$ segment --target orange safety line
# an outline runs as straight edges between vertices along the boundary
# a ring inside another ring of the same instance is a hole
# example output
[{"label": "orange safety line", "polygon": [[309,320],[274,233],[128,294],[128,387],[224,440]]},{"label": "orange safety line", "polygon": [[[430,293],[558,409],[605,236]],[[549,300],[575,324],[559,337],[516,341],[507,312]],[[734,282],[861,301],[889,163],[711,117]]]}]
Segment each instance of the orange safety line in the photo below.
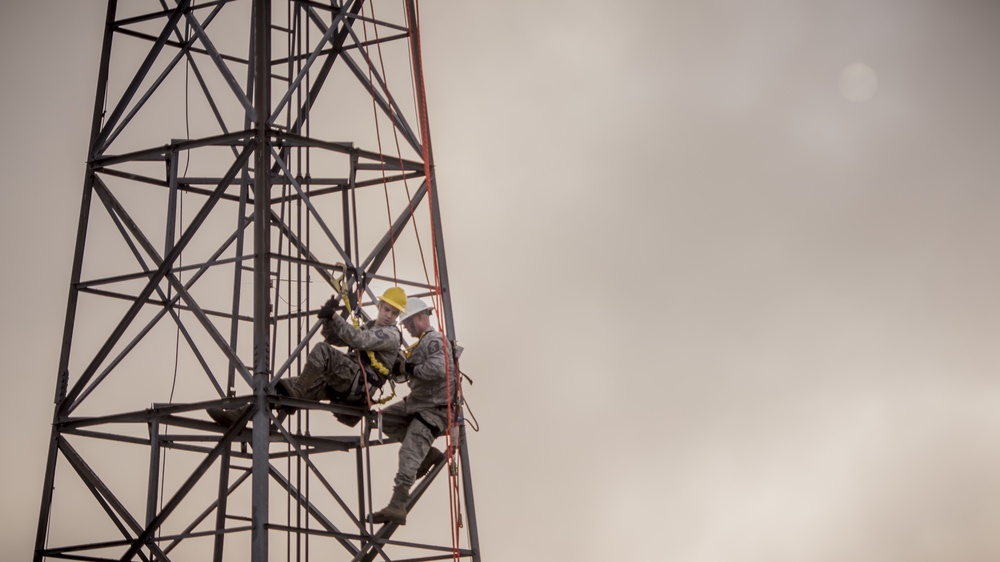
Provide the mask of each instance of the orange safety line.
[{"label": "orange safety line", "polygon": [[[419,229],[417,225],[408,181],[404,173],[402,177],[409,213],[412,218],[411,222],[413,229],[420,258],[420,262],[424,270],[426,284],[430,285],[430,278],[427,267]],[[380,160],[380,169],[382,176],[390,230],[390,246],[393,264],[393,277],[395,281],[397,276],[394,246],[395,241],[392,229],[392,218],[388,195],[385,166],[385,162]],[[385,69],[378,26],[373,24],[372,28],[376,39],[375,43],[383,79],[383,90],[387,99],[391,99],[389,88],[389,77]],[[374,90],[375,86],[372,74],[372,68],[370,64],[368,68],[369,78],[369,92],[372,97],[379,154],[383,153],[381,141],[377,107]],[[395,120],[390,119],[397,156],[401,170],[405,169],[399,138],[399,132]],[[365,42],[368,43],[368,22],[364,20],[362,28]],[[372,20],[377,20],[373,3],[371,4]],[[388,110],[393,111],[391,105]]]},{"label": "orange safety line", "polygon": [[[426,94],[423,81],[419,29],[419,0],[415,2],[416,12],[411,14],[409,4],[404,1],[408,24],[412,21],[416,22],[416,26],[410,29],[412,47],[413,71],[417,78],[416,83],[418,109],[420,122],[424,168],[427,185],[428,208],[433,211],[436,184],[432,179],[432,169],[430,149],[430,138]],[[449,499],[452,523],[451,529],[452,537],[452,554],[455,561],[460,559],[460,530],[458,475],[450,469],[456,446],[453,442],[453,436],[455,425],[451,392],[448,392],[447,414],[448,418],[448,430],[446,434],[446,449],[449,462]],[[434,274],[434,304],[441,310],[442,296],[437,237],[438,233],[432,215],[431,222]],[[448,336],[442,323],[442,314],[438,314],[438,327],[443,335],[444,353],[451,353]],[[454,373],[450,373],[449,360],[445,362],[447,388],[450,390]],[[461,382],[456,380],[456,390]]]},{"label": "orange safety line", "polygon": [[[430,278],[427,267],[419,229],[417,225],[407,178],[405,176],[405,169],[399,137],[399,132],[395,122],[391,118],[393,137],[402,177],[409,212],[420,258],[420,262],[424,270],[426,284],[430,285]],[[376,47],[379,57],[379,63],[383,78],[383,90],[387,100],[391,99],[389,88],[389,76],[385,70],[384,59],[382,55],[381,44],[377,25],[372,25],[376,39]],[[369,77],[371,93],[374,107],[374,83],[371,79],[371,68],[369,65]],[[364,23],[365,40],[367,43],[367,22]],[[383,181],[385,187],[384,161],[382,165]],[[372,4],[372,19],[376,20],[374,8]],[[391,105],[388,110],[394,111]],[[391,213],[390,215],[390,228],[391,226]],[[379,149],[381,154],[381,143]],[[386,192],[387,202],[388,197]]]},{"label": "orange safety line", "polygon": [[[394,246],[395,242],[392,226],[392,216],[388,192],[385,161],[380,158],[380,171],[382,176],[390,238],[390,249],[393,271],[393,279],[396,280],[397,274],[395,250]],[[368,68],[369,88],[372,102],[378,150],[379,155],[383,155],[378,112],[374,88],[375,88],[372,72],[372,66],[369,62]],[[378,31],[378,25],[372,24],[376,40],[376,47],[386,89],[388,88],[388,78],[385,74],[384,65]],[[365,19],[362,26],[365,43],[368,44],[368,23]],[[371,4],[372,21],[377,21],[375,13],[374,4]],[[390,119],[394,133],[396,129],[395,121]],[[361,15],[364,16],[364,6],[362,6]],[[397,154],[400,148],[397,141]]]}]

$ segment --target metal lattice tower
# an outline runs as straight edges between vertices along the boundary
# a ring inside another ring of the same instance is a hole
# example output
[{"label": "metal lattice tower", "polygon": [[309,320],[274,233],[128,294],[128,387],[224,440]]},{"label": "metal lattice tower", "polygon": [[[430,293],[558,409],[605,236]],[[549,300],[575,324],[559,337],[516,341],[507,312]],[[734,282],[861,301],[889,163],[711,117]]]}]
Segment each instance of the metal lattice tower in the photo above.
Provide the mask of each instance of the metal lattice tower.
[{"label": "metal lattice tower", "polygon": [[[331,279],[341,279],[366,317],[381,290],[394,285],[433,301],[447,341],[455,348],[455,331],[426,113],[416,0],[134,0],[109,2],[68,304],[57,377],[54,412],[34,560],[309,560],[424,560],[480,558],[464,418],[458,404],[455,428],[446,436],[453,454],[414,486],[407,526],[367,524],[367,515],[389,495],[398,445],[382,446],[375,412],[274,396],[275,383],[298,372],[320,328],[314,312],[332,294]],[[252,405],[230,429],[214,424],[205,413],[208,407]],[[363,414],[363,422],[353,429],[337,423],[331,413]],[[281,405],[300,407],[291,416]]]}]

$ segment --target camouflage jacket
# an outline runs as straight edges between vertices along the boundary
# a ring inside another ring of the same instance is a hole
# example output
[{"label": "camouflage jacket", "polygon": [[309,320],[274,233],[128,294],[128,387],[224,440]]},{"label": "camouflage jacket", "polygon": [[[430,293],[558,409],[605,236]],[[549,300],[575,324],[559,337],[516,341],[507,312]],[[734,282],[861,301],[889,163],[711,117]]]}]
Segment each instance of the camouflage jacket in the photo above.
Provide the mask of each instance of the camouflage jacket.
[{"label": "camouflage jacket", "polygon": [[[410,393],[405,397],[406,411],[410,414],[448,404],[448,394],[451,393],[453,404],[456,399],[456,381],[459,374],[451,357],[446,358],[442,334],[432,328],[423,334],[415,346],[409,351],[406,363],[413,366],[412,374],[409,378]],[[454,356],[460,356],[462,348],[458,346],[454,351]]]},{"label": "camouflage jacket", "polygon": [[[321,332],[326,342],[335,346],[347,346],[356,351],[372,351],[378,361],[384,365],[387,369],[391,369],[396,360],[401,341],[401,334],[397,326],[376,327],[373,321],[366,322],[359,330],[339,315],[335,315],[329,320],[324,321]],[[362,353],[363,359],[367,365],[367,353]]]}]

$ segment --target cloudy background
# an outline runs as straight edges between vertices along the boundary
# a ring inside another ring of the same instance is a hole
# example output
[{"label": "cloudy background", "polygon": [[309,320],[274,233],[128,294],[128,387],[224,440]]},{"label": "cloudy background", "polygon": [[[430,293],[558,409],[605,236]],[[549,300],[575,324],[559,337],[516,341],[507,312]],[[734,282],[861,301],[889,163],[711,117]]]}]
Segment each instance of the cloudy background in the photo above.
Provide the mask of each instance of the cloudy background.
[{"label": "cloudy background", "polygon": [[[462,366],[476,381],[466,392],[482,428],[470,445],[484,560],[666,560],[690,562],[862,562],[983,561],[1000,559],[1000,299],[1000,189],[1000,3],[982,0],[719,0],[484,2],[426,0],[421,4],[428,90],[459,342],[468,348]],[[5,559],[28,559],[34,538],[105,10],[103,1],[5,2],[0,9],[0,95],[3,102],[0,300],[4,389],[0,541]]]}]

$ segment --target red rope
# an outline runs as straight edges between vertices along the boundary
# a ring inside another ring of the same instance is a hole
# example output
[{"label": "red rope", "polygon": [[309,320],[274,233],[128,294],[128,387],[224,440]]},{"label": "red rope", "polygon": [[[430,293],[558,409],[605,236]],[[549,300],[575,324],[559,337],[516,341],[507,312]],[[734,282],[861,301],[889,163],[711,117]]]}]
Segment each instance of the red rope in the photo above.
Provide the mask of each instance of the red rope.
[{"label": "red rope", "polygon": [[[430,278],[426,265],[426,261],[419,230],[416,223],[411,193],[405,173],[405,169],[399,137],[399,131],[395,120],[390,118],[397,157],[402,176],[410,216],[414,218],[412,223],[418,251],[420,256],[420,262],[424,270],[425,282],[430,286]],[[380,169],[382,177],[390,232],[390,244],[393,266],[393,279],[397,278],[396,262],[394,247],[394,233],[392,229],[392,217],[387,186],[387,180],[384,160],[380,160]],[[378,58],[383,80],[382,90],[388,100],[392,98],[389,92],[389,77],[385,70],[380,38],[377,25],[372,25]],[[375,82],[372,75],[372,65],[368,64],[369,92],[372,98],[379,155],[383,153],[382,148],[375,90]],[[365,43],[368,43],[368,22],[364,21],[362,26]],[[376,20],[374,4],[371,5],[372,21]],[[388,111],[393,112],[393,107],[389,106]]]},{"label": "red rope", "polygon": [[[415,1],[416,13],[411,13],[409,3],[404,1],[408,24],[412,21],[417,24],[409,29],[412,47],[411,52],[416,79],[416,88],[425,176],[427,183],[428,208],[433,212],[436,185],[432,178],[433,168],[431,161],[429,123],[423,76],[419,31],[419,2]],[[452,402],[452,393],[448,392],[447,412],[448,416],[448,430],[446,434],[446,448],[449,465],[449,495],[451,516],[452,554],[455,561],[460,560],[460,515],[458,477],[457,472],[450,469],[453,465],[456,446],[453,442],[455,423],[454,411],[457,406]],[[431,231],[433,254],[434,286],[434,303],[438,310],[442,310],[442,295],[436,224],[431,218]],[[452,352],[449,343],[449,335],[442,324],[442,315],[438,313],[438,328],[443,335],[444,351],[447,358]],[[452,378],[456,376],[449,367],[450,362],[445,360],[447,389],[451,388]],[[458,390],[459,381],[455,382]]]},{"label": "red rope", "polygon": [[[419,35],[419,1],[415,5],[416,13],[411,13],[409,3],[403,0],[408,22],[416,22],[415,26],[410,28],[411,59],[415,81],[425,178],[427,183],[428,208],[433,212],[435,183],[433,182],[427,105],[422,73],[422,65]],[[451,391],[447,400],[448,429],[446,433],[446,449],[449,466],[448,475],[453,559],[458,561],[460,557],[460,539],[461,517],[458,473],[449,469],[454,465],[457,445],[453,441],[455,434],[455,414],[457,405],[453,403]],[[433,288],[434,307],[442,311],[442,291],[437,239],[438,233],[432,216],[430,222],[434,279]],[[419,232],[417,227],[408,184],[404,175],[403,180],[418,246],[427,284],[431,284]],[[370,94],[372,98],[379,154],[383,154],[371,62],[368,69]],[[379,59],[384,82],[383,87],[388,97],[388,77],[385,72],[377,25],[373,25]],[[456,393],[460,395],[461,381],[449,366],[450,362],[445,361],[447,387],[451,389],[454,376]],[[401,170],[405,170],[395,120],[390,119]],[[451,354],[448,335],[442,323],[442,315],[438,314],[438,328],[443,336],[445,354]],[[391,219],[384,159],[380,162],[391,232]],[[393,277],[396,278],[396,266],[393,240],[389,240],[392,246]],[[363,27],[365,42],[368,42],[366,22]],[[372,6],[372,20],[376,19]]]},{"label": "red rope", "polygon": [[[399,167],[406,195],[407,203],[410,216],[413,217],[412,224],[418,251],[420,256],[420,262],[424,270],[425,282],[430,286],[430,279],[426,264],[426,257],[425,257],[419,230],[416,223],[411,194],[405,172],[405,168],[399,136],[399,131],[395,120],[390,119]],[[378,34],[378,26],[373,24],[376,40],[376,47],[378,52],[380,68],[382,73],[383,81],[383,90],[387,100],[391,99],[389,84],[389,77],[385,69],[384,62],[384,58],[382,54],[380,38]],[[376,19],[374,12],[374,6],[372,6],[372,20]],[[391,105],[388,108],[391,114],[394,110]],[[373,94],[373,104],[374,102],[374,92]],[[384,162],[382,165],[384,171]],[[383,179],[385,174],[383,170]],[[374,88],[373,82],[371,87]],[[369,79],[371,83],[371,75]]]}]

